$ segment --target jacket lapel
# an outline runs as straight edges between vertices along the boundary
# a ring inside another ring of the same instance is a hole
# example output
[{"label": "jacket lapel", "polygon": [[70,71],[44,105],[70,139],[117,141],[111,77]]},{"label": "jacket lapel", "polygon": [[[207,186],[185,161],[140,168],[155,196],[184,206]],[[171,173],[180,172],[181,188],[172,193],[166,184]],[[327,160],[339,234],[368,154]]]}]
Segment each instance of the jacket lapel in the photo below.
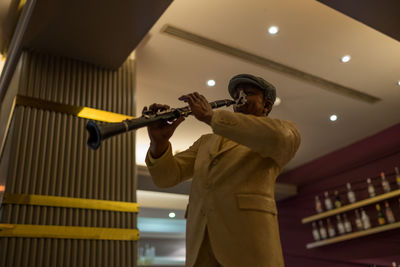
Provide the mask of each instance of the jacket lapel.
[{"label": "jacket lapel", "polygon": [[217,135],[213,135],[213,137],[211,141],[210,139],[211,145],[209,146],[209,150],[210,158],[214,158],[231,149],[239,145],[235,142],[221,136]]}]

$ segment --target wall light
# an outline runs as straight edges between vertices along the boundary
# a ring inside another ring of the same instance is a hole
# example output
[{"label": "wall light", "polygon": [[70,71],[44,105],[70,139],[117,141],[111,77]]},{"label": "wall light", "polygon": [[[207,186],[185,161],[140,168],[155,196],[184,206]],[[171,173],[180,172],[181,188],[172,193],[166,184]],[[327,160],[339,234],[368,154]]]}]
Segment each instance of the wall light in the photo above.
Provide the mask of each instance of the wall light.
[{"label": "wall light", "polygon": [[351,56],[350,55],[346,55],[341,58],[341,62],[346,63],[350,61],[351,60]]},{"label": "wall light", "polygon": [[332,121],[336,121],[338,117],[336,117],[338,116],[334,114],[330,116],[330,120]]},{"label": "wall light", "polygon": [[208,80],[207,83],[208,86],[211,87],[215,86],[216,83],[215,80]]},{"label": "wall light", "polygon": [[281,99],[278,97],[277,96],[273,106],[277,106],[281,104]]},{"label": "wall light", "polygon": [[279,28],[276,26],[271,26],[270,28],[269,26],[268,32],[272,35],[274,35],[278,33],[279,32]]}]

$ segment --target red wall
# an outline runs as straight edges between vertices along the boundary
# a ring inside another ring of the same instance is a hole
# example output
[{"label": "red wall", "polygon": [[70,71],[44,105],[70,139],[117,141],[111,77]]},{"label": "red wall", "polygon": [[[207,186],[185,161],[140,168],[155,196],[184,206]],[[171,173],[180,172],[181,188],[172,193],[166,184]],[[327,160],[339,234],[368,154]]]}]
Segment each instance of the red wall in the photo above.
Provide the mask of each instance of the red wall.
[{"label": "red wall", "polygon": [[[381,266],[391,266],[392,260],[400,264],[400,229],[390,231],[309,250],[304,246],[313,241],[311,230],[311,224],[302,224],[301,219],[316,213],[314,209],[314,196],[319,195],[322,199],[323,192],[328,190],[332,194],[333,190],[338,190],[341,194],[342,198],[346,200],[346,183],[350,181],[359,201],[368,197],[366,180],[368,176],[374,180],[375,189],[378,194],[382,193],[379,175],[381,171],[386,172],[386,177],[390,180],[392,189],[397,188],[395,180],[394,166],[400,167],[400,123],[379,133],[299,167],[280,176],[278,182],[298,184],[298,196],[278,203],[280,227],[283,250],[287,267],[314,267],[325,267],[370,266],[374,264]],[[397,200],[392,198],[389,202],[397,221],[400,221],[400,212]],[[375,206],[370,206],[365,209],[369,216],[373,225],[377,225]],[[354,211],[347,214],[352,219],[353,229],[355,228],[353,217]]]}]

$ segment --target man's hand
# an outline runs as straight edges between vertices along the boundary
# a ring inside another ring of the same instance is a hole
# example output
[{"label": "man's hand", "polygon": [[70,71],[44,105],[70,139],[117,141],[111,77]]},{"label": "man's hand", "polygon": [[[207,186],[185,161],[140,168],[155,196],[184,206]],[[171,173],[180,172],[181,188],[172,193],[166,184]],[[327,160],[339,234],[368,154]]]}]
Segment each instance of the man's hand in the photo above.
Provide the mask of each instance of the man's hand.
[{"label": "man's hand", "polygon": [[[150,146],[150,153],[153,158],[157,158],[161,156],[167,149],[169,145],[169,140],[178,126],[184,119],[184,117],[180,117],[170,124],[164,121],[157,121],[147,126],[149,137],[151,141]],[[153,103],[148,109],[155,112],[169,109],[170,106]],[[143,107],[143,111],[147,111],[147,107]]]},{"label": "man's hand", "polygon": [[182,96],[178,99],[187,103],[188,103],[193,115],[199,120],[208,124],[209,125],[211,124],[211,120],[213,115],[213,111],[210,105],[205,97],[196,92]]}]

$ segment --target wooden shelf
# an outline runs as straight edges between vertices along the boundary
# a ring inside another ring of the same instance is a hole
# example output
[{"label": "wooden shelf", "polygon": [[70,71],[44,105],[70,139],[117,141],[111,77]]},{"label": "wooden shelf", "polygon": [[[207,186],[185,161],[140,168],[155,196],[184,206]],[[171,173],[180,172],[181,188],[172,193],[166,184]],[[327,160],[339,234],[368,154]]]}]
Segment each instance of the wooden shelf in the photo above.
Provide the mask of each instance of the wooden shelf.
[{"label": "wooden shelf", "polygon": [[396,223],[389,224],[372,228],[370,229],[352,233],[346,234],[339,236],[323,240],[310,243],[307,244],[307,249],[309,249],[324,246],[335,243],[353,239],[378,233],[398,228],[400,228],[400,222],[396,222]]},{"label": "wooden shelf", "polygon": [[386,199],[392,198],[398,196],[400,196],[400,189],[393,191],[386,193],[370,198],[366,199],[338,208],[321,213],[308,217],[302,219],[303,224],[318,220],[332,216],[337,214],[342,213],[359,208],[365,206],[382,201]]}]

